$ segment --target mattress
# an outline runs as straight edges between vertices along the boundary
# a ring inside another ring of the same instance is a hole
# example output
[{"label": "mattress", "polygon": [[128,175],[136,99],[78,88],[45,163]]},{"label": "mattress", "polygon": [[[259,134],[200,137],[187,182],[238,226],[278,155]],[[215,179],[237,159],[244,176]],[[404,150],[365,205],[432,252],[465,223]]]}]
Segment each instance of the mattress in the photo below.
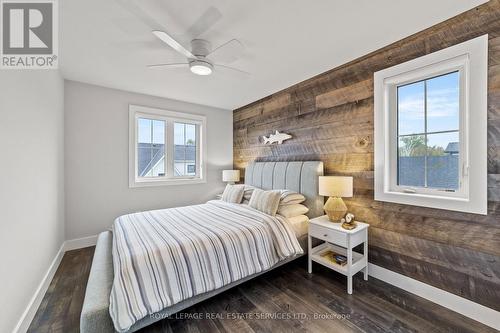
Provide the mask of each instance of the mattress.
[{"label": "mattress", "polygon": [[309,220],[306,220],[302,221],[293,221],[289,222],[297,238],[300,238],[308,234],[308,230]]}]

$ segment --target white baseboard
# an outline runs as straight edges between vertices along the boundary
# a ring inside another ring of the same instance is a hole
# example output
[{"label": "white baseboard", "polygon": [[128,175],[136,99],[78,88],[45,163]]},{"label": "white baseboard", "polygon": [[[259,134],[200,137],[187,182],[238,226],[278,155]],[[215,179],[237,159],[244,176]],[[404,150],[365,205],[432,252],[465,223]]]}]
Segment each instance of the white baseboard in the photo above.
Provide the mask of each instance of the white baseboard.
[{"label": "white baseboard", "polygon": [[64,252],[69,251],[87,247],[94,246],[96,245],[98,235],[92,235],[94,236],[90,236],[76,239],[68,240],[64,242]]},{"label": "white baseboard", "polygon": [[19,321],[13,331],[15,333],[23,333],[27,331],[31,322],[33,319],[53,278],[62,259],[65,251],[63,243],[58,251],[49,268],[38,287],[35,293],[29,302],[27,307],[23,313]]},{"label": "white baseboard", "polygon": [[369,264],[369,275],[404,290],[426,299],[479,322],[496,329],[500,331],[500,312],[438,288],[432,286],[409,277],[373,264]]},{"label": "white baseboard", "polygon": [[65,241],[61,246],[50,266],[47,272],[43,278],[36,291],[13,331],[15,333],[25,333],[28,329],[35,315],[52,280],[65,252],[77,249],[96,245],[97,239],[97,235]]}]

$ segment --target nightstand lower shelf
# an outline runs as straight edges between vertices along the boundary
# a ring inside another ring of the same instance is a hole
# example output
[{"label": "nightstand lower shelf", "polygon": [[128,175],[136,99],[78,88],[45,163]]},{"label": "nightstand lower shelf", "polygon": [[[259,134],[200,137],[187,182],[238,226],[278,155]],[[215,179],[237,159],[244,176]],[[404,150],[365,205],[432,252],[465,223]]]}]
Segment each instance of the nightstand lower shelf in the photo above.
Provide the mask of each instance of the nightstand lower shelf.
[{"label": "nightstand lower shelf", "polygon": [[[338,272],[345,275],[349,273],[347,264],[343,265],[338,264],[322,256],[322,254],[329,250],[347,257],[347,249],[326,242],[313,248],[311,254],[311,260]],[[367,264],[366,257],[359,253],[352,250],[352,259],[351,274],[353,275],[362,270]]]}]

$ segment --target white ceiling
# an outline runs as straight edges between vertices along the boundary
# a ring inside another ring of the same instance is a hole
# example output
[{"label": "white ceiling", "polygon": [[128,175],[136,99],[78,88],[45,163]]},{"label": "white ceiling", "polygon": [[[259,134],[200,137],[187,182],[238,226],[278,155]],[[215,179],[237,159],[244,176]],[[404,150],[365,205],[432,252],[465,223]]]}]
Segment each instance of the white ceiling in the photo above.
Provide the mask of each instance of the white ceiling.
[{"label": "white ceiling", "polygon": [[[483,0],[430,0],[408,1],[384,0],[210,0],[180,0],[174,1],[146,0],[65,0],[61,2],[61,59],[60,66],[64,78],[115,88],[228,109],[240,107],[368,53],[465,11],[487,1]],[[186,62],[184,58],[151,35],[151,28],[124,6],[127,1],[131,1],[161,24],[161,28],[167,31],[189,48],[189,42],[193,37],[208,39],[215,47],[233,38],[240,40],[246,47],[244,56],[229,65],[252,73],[248,77],[218,70],[208,77],[195,76],[186,68],[155,70],[146,68],[147,64],[170,62]],[[206,31],[195,37],[193,32],[203,22],[209,22],[203,14],[218,12],[223,15]]]}]

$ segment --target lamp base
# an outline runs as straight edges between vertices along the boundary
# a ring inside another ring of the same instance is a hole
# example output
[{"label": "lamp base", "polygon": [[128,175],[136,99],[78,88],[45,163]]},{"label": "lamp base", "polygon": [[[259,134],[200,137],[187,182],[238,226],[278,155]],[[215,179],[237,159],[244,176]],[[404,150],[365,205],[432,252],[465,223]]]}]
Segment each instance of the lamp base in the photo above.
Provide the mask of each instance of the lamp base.
[{"label": "lamp base", "polygon": [[342,198],[338,197],[330,197],[327,201],[324,206],[324,210],[328,216],[330,221],[333,222],[340,222],[340,220],[344,217],[347,212],[347,207],[343,201]]}]

